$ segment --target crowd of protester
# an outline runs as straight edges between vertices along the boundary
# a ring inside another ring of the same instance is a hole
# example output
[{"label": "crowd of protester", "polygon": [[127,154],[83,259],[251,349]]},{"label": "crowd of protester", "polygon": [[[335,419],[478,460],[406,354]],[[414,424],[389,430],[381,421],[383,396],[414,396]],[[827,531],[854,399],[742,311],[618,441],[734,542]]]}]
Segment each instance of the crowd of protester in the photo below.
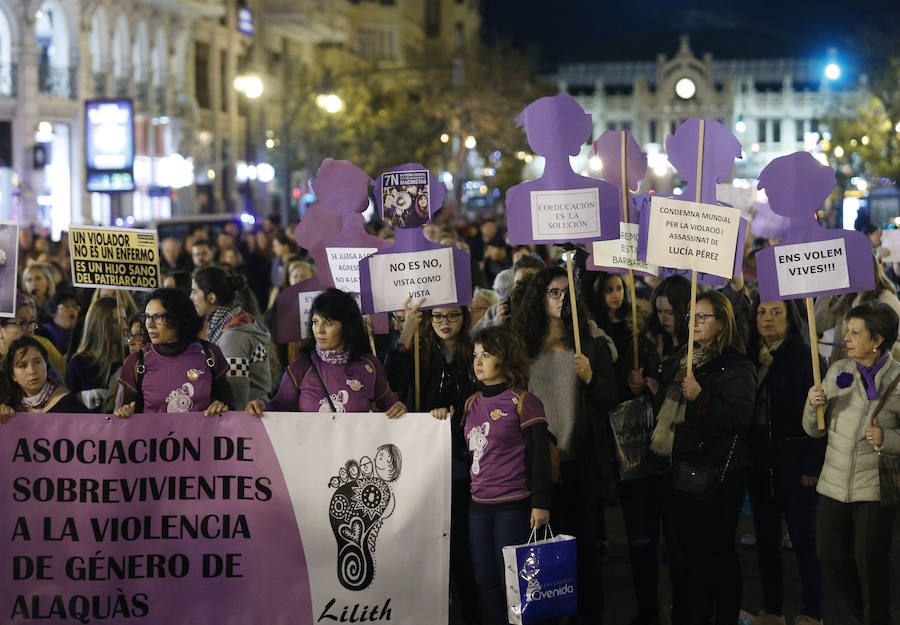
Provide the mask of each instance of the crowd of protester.
[{"label": "crowd of protester", "polygon": [[[660,623],[665,610],[674,625],[736,624],[741,606],[742,573],[736,550],[737,523],[745,496],[751,500],[763,597],[755,625],[786,624],[782,554],[784,525],[795,552],[802,586],[802,607],[793,624],[823,623],[823,572],[836,581],[854,615],[864,624],[890,624],[889,553],[895,510],[881,505],[878,454],[900,454],[900,390],[895,390],[898,313],[894,266],[882,267],[878,250],[873,254],[874,290],[815,301],[817,331],[823,336],[822,385],[814,385],[805,307],[794,301],[760,302],[753,282],[737,277],[718,287],[700,287],[692,319],[690,280],[677,274],[661,279],[638,276],[632,289],[627,275],[586,271],[584,253],[574,257],[575,301],[559,246],[509,246],[501,219],[488,217],[475,224],[460,220],[426,224],[425,237],[470,252],[474,290],[471,305],[427,309],[428,301],[410,301],[392,316],[390,333],[372,337],[352,296],[330,288],[312,302],[310,338],[299,345],[278,341],[278,294],[316,274],[315,263],[274,218],[252,231],[229,222],[220,233],[199,225],[182,238],[160,240],[161,288],[149,293],[71,288],[68,246],[22,229],[15,315],[0,322],[0,422],[19,412],[95,412],[130,418],[139,413],[244,411],[262,419],[267,411],[379,411],[394,419],[413,409],[452,422],[451,623],[507,623],[501,547],[525,542],[531,529],[546,525],[577,538],[578,623],[600,623],[603,609],[602,571],[607,505],[617,501],[624,517],[638,612],[633,625]],[[645,446],[625,476],[619,437],[607,415],[625,402],[652,412]],[[666,561],[672,592],[671,606],[659,604],[660,562]],[[746,276],[755,277],[753,253],[769,242],[751,239],[744,260]],[[421,357],[417,388],[413,354],[416,339]],[[695,344],[688,364],[688,336],[692,325]],[[819,407],[825,408],[825,429],[816,425]],[[389,228],[371,232],[390,239]]]}]

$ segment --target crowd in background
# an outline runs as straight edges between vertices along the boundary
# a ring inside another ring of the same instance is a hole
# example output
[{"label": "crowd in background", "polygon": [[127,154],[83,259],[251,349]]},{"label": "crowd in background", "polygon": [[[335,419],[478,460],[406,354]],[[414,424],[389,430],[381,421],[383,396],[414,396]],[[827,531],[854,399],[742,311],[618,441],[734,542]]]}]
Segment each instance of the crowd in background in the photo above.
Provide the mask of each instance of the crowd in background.
[{"label": "crowd in background", "polygon": [[[14,318],[0,319],[0,420],[19,412],[97,412],[127,418],[136,413],[245,410],[258,417],[267,410],[366,411],[372,405],[394,418],[416,407],[412,345],[418,335],[421,355],[419,410],[452,423],[451,621],[461,623],[506,623],[499,547],[524,542],[531,528],[545,524],[578,538],[579,623],[600,623],[606,504],[618,502],[625,519],[638,612],[634,625],[659,623],[664,609],[674,624],[736,623],[741,604],[742,575],[734,541],[738,519],[746,493],[752,502],[764,601],[756,625],[785,623],[781,543],[785,523],[798,560],[804,596],[795,624],[822,623],[822,572],[835,576],[854,614],[865,624],[890,623],[888,552],[895,510],[879,505],[878,453],[900,453],[900,392],[889,385],[900,373],[896,363],[899,267],[882,266],[878,228],[870,230],[876,288],[863,293],[816,299],[815,314],[822,347],[823,385],[814,386],[805,307],[794,301],[759,302],[753,254],[770,242],[748,238],[743,274],[718,287],[700,287],[694,318],[690,318],[690,281],[683,276],[635,277],[636,315],[627,274],[585,271],[585,253],[575,255],[576,300],[572,301],[561,247],[508,244],[502,218],[488,217],[475,222],[460,218],[424,225],[427,239],[469,251],[474,289],[471,305],[421,310],[415,300],[393,315],[390,333],[369,338],[361,313],[350,296],[329,289],[312,305],[311,339],[299,344],[279,340],[277,298],[282,291],[317,274],[315,263],[293,238],[294,227],[270,218],[251,230],[231,221],[215,232],[206,224],[160,241],[161,288],[153,293],[71,288],[67,239],[55,243],[27,229],[20,230],[19,287]],[[652,415],[638,472],[624,480],[620,437],[606,416],[625,402]],[[660,552],[664,541],[673,605],[659,605]],[[707,472],[711,483],[694,493],[683,471]],[[691,324],[696,344],[689,372],[686,345]],[[817,407],[826,408],[826,429],[816,427]],[[372,233],[390,239],[391,230],[371,228]]]}]

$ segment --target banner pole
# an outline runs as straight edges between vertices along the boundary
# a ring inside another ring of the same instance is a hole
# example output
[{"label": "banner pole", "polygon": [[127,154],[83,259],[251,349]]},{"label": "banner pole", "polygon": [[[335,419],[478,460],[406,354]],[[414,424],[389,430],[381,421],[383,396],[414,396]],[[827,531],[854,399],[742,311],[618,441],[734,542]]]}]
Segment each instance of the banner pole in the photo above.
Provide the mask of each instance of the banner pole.
[{"label": "banner pole", "polygon": [[[691,294],[688,324],[689,330],[686,370],[687,377],[692,377],[692,372],[693,346],[696,304],[697,282],[697,274],[696,269],[692,269],[691,274]],[[697,168],[695,201],[699,204],[702,198],[702,184],[703,156],[705,132],[705,120],[701,118],[699,121],[699,135]]]},{"label": "banner pole", "polygon": [[372,316],[368,314],[364,316],[366,328],[372,354],[377,356],[377,354],[374,339],[373,326],[371,318]]},{"label": "banner pole", "polygon": [[[634,361],[633,370],[639,370],[639,356],[637,326],[637,309],[635,281],[633,269],[629,266],[628,271],[628,285],[631,303],[632,321],[632,338],[634,357]],[[624,222],[629,225],[627,170],[626,172],[626,131],[623,130],[621,134],[621,149],[620,153],[621,167],[621,194]]]},{"label": "banner pole", "polygon": [[[821,374],[818,347],[818,340],[813,300],[810,296],[805,298],[810,338],[810,345],[814,383],[815,386],[821,386]],[[817,425],[819,430],[823,430],[825,426],[824,421],[824,406],[817,406]]]},{"label": "banner pole", "polygon": [[575,261],[576,254],[575,250],[571,250],[568,254],[567,267],[567,271],[570,301],[570,308],[571,306],[576,355],[581,353],[581,345],[575,287],[573,277],[573,265]]},{"label": "banner pole", "polygon": [[416,412],[420,411],[421,398],[420,377],[420,360],[419,337],[419,329],[417,328],[413,338],[414,348],[414,375],[415,397],[415,410]]}]

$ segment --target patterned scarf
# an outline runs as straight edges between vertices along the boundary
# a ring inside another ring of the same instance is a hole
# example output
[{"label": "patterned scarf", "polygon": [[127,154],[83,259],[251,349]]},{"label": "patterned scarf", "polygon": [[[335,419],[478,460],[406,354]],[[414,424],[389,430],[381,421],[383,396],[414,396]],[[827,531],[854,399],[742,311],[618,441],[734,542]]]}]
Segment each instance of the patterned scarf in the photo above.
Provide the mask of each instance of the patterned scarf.
[{"label": "patterned scarf", "polygon": [[350,352],[341,350],[323,350],[316,344],[316,352],[320,359],[327,364],[344,365],[348,363],[350,358]]},{"label": "patterned scarf", "polygon": [[[650,450],[659,455],[666,457],[671,456],[674,443],[675,427],[679,424],[684,422],[686,410],[686,401],[683,396],[681,386],[686,374],[687,353],[686,348],[681,360],[679,372],[669,384],[665,390],[665,397],[657,418],[657,423],[651,436]],[[711,360],[716,354],[711,347],[698,347],[693,354],[693,370],[695,371]]]},{"label": "patterned scarf", "polygon": [[767,373],[773,362],[774,358],[774,352],[780,347],[783,342],[785,337],[781,337],[773,346],[769,347],[764,339],[760,337],[760,346],[758,358],[759,364],[757,383],[758,387],[762,387]]},{"label": "patterned scarf", "polygon": [[22,406],[27,409],[42,408],[46,405],[56,390],[57,386],[52,380],[48,379],[36,395],[29,397],[23,397],[21,401]]},{"label": "patterned scarf", "polygon": [[207,340],[213,343],[216,343],[228,321],[237,315],[241,313],[242,309],[240,304],[236,302],[229,306],[219,306],[209,315],[208,319]]}]

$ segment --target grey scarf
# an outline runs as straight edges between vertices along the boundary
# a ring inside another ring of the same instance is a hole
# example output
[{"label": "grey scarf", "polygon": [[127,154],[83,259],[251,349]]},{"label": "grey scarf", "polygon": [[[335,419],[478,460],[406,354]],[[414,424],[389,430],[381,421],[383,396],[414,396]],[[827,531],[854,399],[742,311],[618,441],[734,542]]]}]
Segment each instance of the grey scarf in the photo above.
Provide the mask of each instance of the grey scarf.
[{"label": "grey scarf", "polygon": [[[675,427],[679,424],[684,422],[686,410],[686,401],[683,396],[681,386],[686,374],[687,351],[681,358],[680,368],[678,373],[665,389],[665,397],[657,417],[657,423],[651,436],[650,446],[652,451],[658,455],[666,457],[671,456],[674,443]],[[712,348],[706,347],[698,347],[693,354],[693,370],[695,371],[711,360],[716,354]]]}]

